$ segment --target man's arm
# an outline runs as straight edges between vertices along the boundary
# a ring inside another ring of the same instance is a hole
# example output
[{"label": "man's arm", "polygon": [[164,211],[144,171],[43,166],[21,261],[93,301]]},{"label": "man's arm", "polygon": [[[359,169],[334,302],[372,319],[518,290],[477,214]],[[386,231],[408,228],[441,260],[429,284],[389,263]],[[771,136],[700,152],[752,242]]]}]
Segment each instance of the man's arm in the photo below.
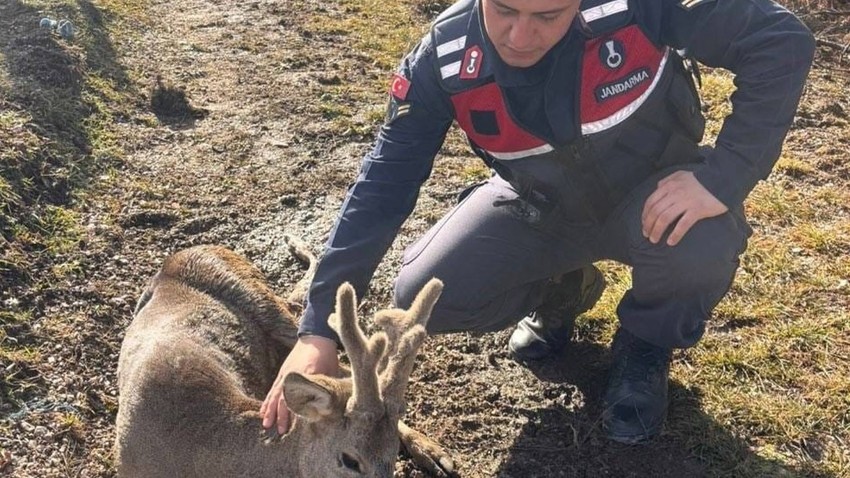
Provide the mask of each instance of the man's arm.
[{"label": "man's arm", "polygon": [[437,82],[428,37],[406,58],[393,82],[395,92],[390,100],[386,121],[380,131],[374,148],[364,158],[356,182],[350,187],[319,264],[308,294],[307,304],[299,329],[299,336],[316,335],[337,339],[327,324],[327,318],[332,311],[336,290],[340,284],[347,281],[353,285],[359,296],[363,295],[374,272],[404,222],[414,208],[421,184],[429,177],[434,158],[441,146],[453,118],[448,100]]},{"label": "man's arm", "polygon": [[381,129],[374,147],[365,157],[355,183],[350,187],[308,293],[307,305],[300,324],[298,341],[284,362],[260,409],[265,429],[276,425],[278,433],[285,433],[290,427],[290,415],[281,389],[286,374],[293,372],[334,375],[340,370],[335,348],[338,339],[326,322],[333,309],[336,291],[341,283],[350,281],[361,298],[375,269],[394,239],[401,225],[413,210],[421,184],[429,177],[434,158],[441,146],[453,118],[450,107],[435,78],[428,37],[406,58],[393,82],[394,99],[390,100],[386,122]]},{"label": "man's arm", "polygon": [[716,141],[714,151],[703,168],[694,173],[704,187],[728,207],[734,207],[742,202],[759,181],[768,176],[780,154],[782,145],[793,120],[814,55],[815,43],[813,35],[801,21],[785,9],[769,0],[722,0],[682,1],[664,0],[665,17],[661,40],[676,47],[686,48],[691,55],[708,66],[725,68],[735,74],[736,92],[731,96],[732,114],[726,118]]},{"label": "man's arm", "polygon": [[641,2],[638,14],[649,32],[658,42],[687,50],[692,57],[709,66],[724,68],[734,73],[737,90],[731,97],[732,114],[725,119],[711,154],[704,165],[692,173],[678,174],[659,183],[658,189],[648,200],[643,213],[644,234],[653,242],[657,242],[670,225],[677,223],[666,242],[674,246],[696,221],[720,214],[741,204],[758,182],[768,176],[779,156],[785,137],[794,117],[813,58],[815,43],[811,32],[791,13],[769,0],[664,0],[660,2],[650,1]]}]

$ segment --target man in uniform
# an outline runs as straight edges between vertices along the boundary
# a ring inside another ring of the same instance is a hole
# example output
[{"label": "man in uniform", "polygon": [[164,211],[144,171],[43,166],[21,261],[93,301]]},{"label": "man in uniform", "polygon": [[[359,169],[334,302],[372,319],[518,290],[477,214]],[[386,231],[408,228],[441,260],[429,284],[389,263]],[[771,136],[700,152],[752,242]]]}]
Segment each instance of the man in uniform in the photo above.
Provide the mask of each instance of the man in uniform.
[{"label": "man in uniform", "polygon": [[[387,118],[343,205],[311,287],[296,346],[282,366],[279,377],[263,404],[264,426],[288,430],[289,418],[279,383],[288,372],[337,373],[337,339],[327,324],[338,285],[349,280],[362,296],[375,269],[413,208],[451,123],[456,122],[468,137],[472,148],[495,172],[490,179],[467,190],[457,206],[406,251],[395,289],[396,304],[407,307],[417,291],[431,276],[440,278],[446,286],[429,324],[429,332],[493,331],[518,324],[508,344],[513,356],[524,361],[545,358],[568,344],[576,315],[593,307],[604,289],[604,279],[592,262],[605,258],[632,266],[632,289],[626,292],[617,309],[619,327],[612,344],[613,364],[606,393],[603,426],[609,439],[634,444],[658,435],[666,415],[669,365],[673,348],[691,347],[700,340],[710,313],[728,290],[750,232],[741,205],[753,187],[771,171],[794,115],[814,53],[814,37],[797,18],[770,0],[461,0],[438,17],[430,31],[405,59],[393,77]],[[699,98],[684,54],[705,64],[733,71],[737,90],[731,97],[732,108],[713,147],[698,147],[705,129]]]}]

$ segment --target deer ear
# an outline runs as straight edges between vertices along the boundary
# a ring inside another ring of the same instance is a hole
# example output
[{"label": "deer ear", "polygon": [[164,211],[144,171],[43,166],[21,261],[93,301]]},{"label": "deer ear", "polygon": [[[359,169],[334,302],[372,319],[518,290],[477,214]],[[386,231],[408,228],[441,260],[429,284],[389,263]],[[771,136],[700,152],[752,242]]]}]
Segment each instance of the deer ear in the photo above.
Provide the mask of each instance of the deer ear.
[{"label": "deer ear", "polygon": [[283,391],[287,407],[294,413],[312,422],[319,420],[340,411],[333,389],[324,377],[308,377],[299,373],[293,372],[284,377]]}]

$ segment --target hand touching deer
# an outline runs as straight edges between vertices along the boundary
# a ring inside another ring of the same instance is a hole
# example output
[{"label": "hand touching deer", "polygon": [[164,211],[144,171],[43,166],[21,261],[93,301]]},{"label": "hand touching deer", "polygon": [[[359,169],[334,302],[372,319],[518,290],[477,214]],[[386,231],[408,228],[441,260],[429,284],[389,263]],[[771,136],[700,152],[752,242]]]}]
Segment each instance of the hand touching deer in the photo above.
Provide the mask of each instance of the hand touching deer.
[{"label": "hand touching deer", "polygon": [[[282,360],[297,340],[293,306],[275,295],[255,268],[239,255],[222,247],[202,246],[184,250],[170,257],[142,295],[122,346],[119,363],[119,404],[115,453],[118,472],[121,477],[392,477],[400,439],[416,462],[438,476],[453,474],[453,463],[440,446],[398,421],[404,410],[404,395],[417,352],[426,335],[424,327],[443,286],[437,279],[426,284],[409,310],[391,309],[378,312],[374,320],[384,330],[366,338],[357,321],[355,293],[347,283],[338,289],[336,311],[329,321],[339,336],[351,362],[350,376],[342,378],[292,373],[282,382],[286,403],[297,418],[288,434],[275,441],[262,433],[259,398],[269,389]],[[296,244],[292,251],[311,262],[311,274],[316,262],[305,248]],[[296,299],[304,291],[297,288],[289,298]]]}]

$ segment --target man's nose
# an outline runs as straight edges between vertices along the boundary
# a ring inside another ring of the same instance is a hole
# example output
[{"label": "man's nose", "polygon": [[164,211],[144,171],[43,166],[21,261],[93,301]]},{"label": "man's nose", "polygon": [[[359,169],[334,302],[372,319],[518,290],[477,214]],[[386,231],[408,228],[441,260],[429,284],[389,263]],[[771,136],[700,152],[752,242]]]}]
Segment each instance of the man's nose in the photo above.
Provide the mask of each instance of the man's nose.
[{"label": "man's nose", "polygon": [[520,17],[512,24],[509,34],[509,46],[514,49],[522,51],[530,49],[533,45],[534,29],[531,18],[527,17]]}]

